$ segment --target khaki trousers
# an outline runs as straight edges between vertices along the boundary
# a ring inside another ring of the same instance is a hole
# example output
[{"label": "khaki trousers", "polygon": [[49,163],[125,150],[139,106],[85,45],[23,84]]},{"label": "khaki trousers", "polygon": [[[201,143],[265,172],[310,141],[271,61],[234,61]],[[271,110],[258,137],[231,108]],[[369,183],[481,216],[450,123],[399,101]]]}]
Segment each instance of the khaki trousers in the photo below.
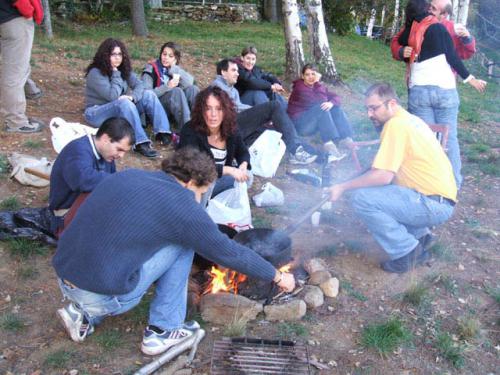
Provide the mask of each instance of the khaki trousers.
[{"label": "khaki trousers", "polygon": [[31,72],[30,63],[31,52],[34,35],[34,23],[32,19],[26,19],[23,17],[18,17],[0,25],[1,56],[0,75],[0,118],[7,127],[14,130],[22,127],[28,125],[28,119],[25,113],[26,109],[26,102],[24,86]]}]

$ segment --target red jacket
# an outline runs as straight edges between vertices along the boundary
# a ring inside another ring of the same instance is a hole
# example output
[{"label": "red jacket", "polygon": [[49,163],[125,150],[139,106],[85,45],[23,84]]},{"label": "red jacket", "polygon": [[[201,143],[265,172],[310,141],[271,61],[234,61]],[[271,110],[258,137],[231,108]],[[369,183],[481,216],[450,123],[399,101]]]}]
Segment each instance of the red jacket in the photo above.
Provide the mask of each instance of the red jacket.
[{"label": "red jacket", "polygon": [[[466,44],[464,43],[463,39],[456,34],[454,30],[454,22],[446,19],[440,22],[445,26],[451,36],[454,43],[457,54],[463,61],[472,57],[476,51],[475,43],[475,39],[471,36],[471,42]],[[391,52],[394,59],[399,60],[403,60],[402,55],[402,50],[404,46],[401,46],[398,42],[399,37],[404,30],[403,27],[393,38],[391,42]]]},{"label": "red jacket", "polygon": [[340,105],[340,97],[333,92],[329,91],[327,87],[321,83],[317,82],[312,87],[305,84],[302,79],[298,79],[293,82],[293,89],[290,97],[288,101],[288,107],[287,111],[290,117],[293,119],[297,118],[298,116],[312,107],[327,101],[331,102],[335,105]]}]

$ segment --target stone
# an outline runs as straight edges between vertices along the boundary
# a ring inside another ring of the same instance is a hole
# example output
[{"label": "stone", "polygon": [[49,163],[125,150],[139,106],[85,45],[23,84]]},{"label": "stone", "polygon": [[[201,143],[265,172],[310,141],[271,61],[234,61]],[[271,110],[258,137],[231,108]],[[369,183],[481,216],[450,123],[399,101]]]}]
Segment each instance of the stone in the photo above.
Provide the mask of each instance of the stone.
[{"label": "stone", "polygon": [[325,282],[331,278],[332,276],[329,271],[325,270],[320,270],[310,274],[309,283],[309,284],[314,285],[319,285]]},{"label": "stone", "polygon": [[313,309],[323,305],[324,301],[324,296],[322,291],[319,287],[311,285],[306,285],[304,288],[303,294],[303,299],[306,304],[308,308],[312,308]]},{"label": "stone", "polygon": [[306,314],[307,308],[306,304],[303,300],[297,299],[287,303],[279,305],[268,305],[264,307],[264,311],[266,316],[266,319],[272,321],[294,321],[299,320]]},{"label": "stone", "polygon": [[339,292],[339,280],[334,277],[319,285],[321,286],[320,287],[323,292],[325,296],[330,297],[337,297],[337,296]]},{"label": "stone", "polygon": [[328,270],[328,267],[326,263],[323,259],[317,258],[312,258],[304,262],[304,269],[309,273],[307,274],[311,275],[315,272]]},{"label": "stone", "polygon": [[263,305],[256,301],[251,300],[243,296],[227,293],[216,293],[214,294],[206,294],[201,299],[200,310],[203,320],[213,323],[224,325],[231,321],[249,321],[255,319],[258,314],[263,311]]},{"label": "stone", "polygon": [[80,372],[76,369],[73,369],[69,371],[68,374],[69,375],[78,375],[79,373]]}]

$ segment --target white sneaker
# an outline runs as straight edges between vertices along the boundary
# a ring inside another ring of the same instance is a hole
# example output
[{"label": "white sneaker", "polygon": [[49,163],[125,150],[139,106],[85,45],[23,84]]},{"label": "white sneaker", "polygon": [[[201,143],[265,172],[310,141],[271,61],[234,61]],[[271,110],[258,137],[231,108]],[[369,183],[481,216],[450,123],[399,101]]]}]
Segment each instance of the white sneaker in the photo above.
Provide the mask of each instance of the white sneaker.
[{"label": "white sneaker", "polygon": [[78,342],[83,342],[86,337],[90,335],[94,332],[94,328],[92,324],[87,320],[83,313],[74,303],[71,303],[66,306],[56,311],[63,324],[67,332],[70,336],[73,341]]},{"label": "white sneaker", "polygon": [[145,330],[141,347],[142,352],[147,355],[156,355],[162,353],[171,347],[178,344],[194,334],[194,331],[182,328],[175,330],[171,331],[167,331],[157,332],[158,331],[155,327],[147,326]]},{"label": "white sneaker", "polygon": [[341,148],[345,150],[352,150],[352,149],[354,146],[354,142],[352,138],[351,137],[347,137],[339,141],[339,148]]},{"label": "white sneaker", "polygon": [[341,160],[347,156],[347,154],[339,152],[339,151],[336,146],[332,141],[329,141],[324,144],[324,149],[327,153],[328,157],[328,163],[330,163]]},{"label": "white sneaker", "polygon": [[295,154],[291,155],[289,160],[291,164],[309,164],[315,161],[318,155],[314,155],[307,152],[302,145],[297,147]]}]

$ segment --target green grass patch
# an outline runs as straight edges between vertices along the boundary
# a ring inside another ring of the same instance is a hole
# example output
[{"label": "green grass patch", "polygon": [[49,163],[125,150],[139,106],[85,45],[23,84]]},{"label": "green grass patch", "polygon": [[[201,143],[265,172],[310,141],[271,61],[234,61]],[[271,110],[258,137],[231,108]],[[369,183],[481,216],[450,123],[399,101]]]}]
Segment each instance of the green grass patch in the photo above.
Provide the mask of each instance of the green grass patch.
[{"label": "green grass patch", "polygon": [[131,322],[135,325],[143,326],[147,324],[148,320],[150,303],[153,298],[153,293],[146,293],[141,300],[140,303],[126,314],[126,319]]},{"label": "green grass patch", "polygon": [[458,286],[456,280],[454,279],[449,275],[443,274],[444,275],[439,275],[435,282],[437,282],[441,285],[442,285],[445,290],[452,295],[456,295],[456,294],[458,290]]},{"label": "green grass patch", "polygon": [[463,340],[472,340],[478,337],[480,333],[481,329],[481,323],[478,319],[471,315],[459,318],[458,325],[458,331],[459,337]]},{"label": "green grass patch", "polygon": [[364,248],[363,242],[356,240],[345,240],[344,243],[345,246],[349,252],[355,253],[359,253],[364,251],[365,247]]},{"label": "green grass patch", "polygon": [[25,326],[21,317],[17,314],[9,313],[4,313],[0,318],[0,327],[5,330],[14,332],[18,332],[24,329],[26,327]]},{"label": "green grass patch", "polygon": [[436,243],[432,245],[429,249],[429,250],[434,257],[441,260],[446,261],[451,261],[455,258],[450,247],[439,242],[436,242]]},{"label": "green grass patch", "polygon": [[283,339],[293,339],[299,337],[305,338],[309,336],[309,331],[306,326],[300,323],[294,322],[282,322],[284,323],[279,323],[278,328],[278,336]]},{"label": "green grass patch", "polygon": [[340,284],[340,288],[346,292],[346,294],[363,302],[368,300],[368,298],[363,294],[354,288],[350,282],[345,281],[341,281]]},{"label": "green grass patch", "polygon": [[369,325],[364,328],[361,339],[361,343],[364,347],[374,349],[380,354],[384,356],[392,352],[402,345],[411,341],[412,336],[409,330],[405,326],[402,320],[392,317],[390,319],[384,322]]},{"label": "green grass patch", "polygon": [[277,215],[281,213],[280,209],[277,207],[265,207],[265,210],[266,214],[273,215]]},{"label": "green grass patch", "polygon": [[453,341],[452,336],[448,333],[440,333],[436,338],[434,343],[434,347],[438,350],[439,355],[451,363],[454,367],[458,369],[464,366],[464,357],[463,355],[464,349],[459,343]]},{"label": "green grass patch", "polygon": [[113,329],[106,330],[100,330],[97,334],[93,335],[93,339],[103,350],[108,352],[116,349],[121,347],[124,343],[123,337],[122,333],[117,330]]},{"label": "green grass patch", "polygon": [[496,302],[496,303],[500,305],[500,287],[491,287],[487,286],[485,289],[486,293],[492,297]]},{"label": "green grass patch", "polygon": [[47,355],[44,361],[44,365],[47,367],[57,369],[62,369],[68,367],[74,358],[78,357],[76,352],[64,349],[60,349],[51,353]]},{"label": "green grass patch", "polygon": [[416,307],[420,307],[424,302],[428,300],[428,287],[427,287],[421,283],[416,283],[412,285],[403,293],[402,300],[405,303],[410,304]]},{"label": "green grass patch", "polygon": [[17,277],[23,280],[26,280],[38,278],[39,272],[35,267],[31,266],[25,266],[19,268],[16,273]]},{"label": "green grass patch", "polygon": [[340,249],[338,245],[334,244],[330,244],[332,245],[327,245],[323,247],[323,249],[316,253],[316,256],[321,257],[332,257],[337,255],[339,250]]},{"label": "green grass patch", "polygon": [[0,210],[6,210],[13,211],[17,210],[21,208],[21,204],[17,197],[16,196],[12,196],[5,199],[0,202]]},{"label": "green grass patch", "polygon": [[48,251],[47,247],[38,242],[27,239],[19,238],[21,239],[12,239],[5,242],[12,256],[16,256],[22,259],[27,259],[35,255],[46,255]]},{"label": "green grass patch", "polygon": [[0,155],[0,175],[3,175],[8,173],[10,166],[10,164],[6,156],[1,154]]},{"label": "green grass patch", "polygon": [[252,222],[253,226],[256,228],[271,228],[272,226],[272,219],[268,217],[264,216],[262,216],[254,215]]},{"label": "green grass patch", "polygon": [[28,148],[35,149],[39,149],[43,147],[44,146],[44,142],[40,140],[28,140],[24,142],[23,146]]},{"label": "green grass patch", "polygon": [[245,336],[247,328],[247,320],[243,318],[239,318],[241,319],[232,319],[225,327],[223,332],[225,336],[230,337],[240,337]]}]

